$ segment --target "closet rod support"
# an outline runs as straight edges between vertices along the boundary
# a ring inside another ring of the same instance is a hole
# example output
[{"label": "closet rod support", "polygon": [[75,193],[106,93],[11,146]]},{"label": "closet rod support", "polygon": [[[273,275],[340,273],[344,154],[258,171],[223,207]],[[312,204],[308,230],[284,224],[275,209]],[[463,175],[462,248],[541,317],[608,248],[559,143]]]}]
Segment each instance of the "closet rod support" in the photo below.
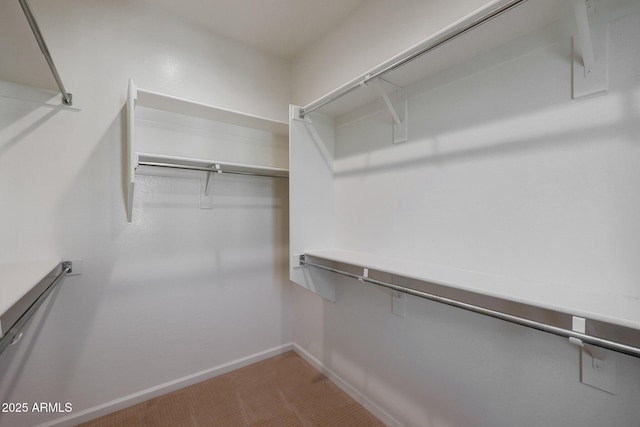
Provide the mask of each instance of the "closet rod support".
[{"label": "closet rod support", "polygon": [[39,46],[41,51],[45,58],[62,95],[63,104],[71,106],[72,104],[72,94],[67,92],[61,79],[49,50],[35,18],[27,1],[28,0],[18,0],[23,10],[25,16],[29,24]]},{"label": "closet rod support", "polygon": [[402,126],[403,122],[389,98],[389,97],[384,91],[380,85],[378,79],[374,79],[372,84],[379,94],[384,101],[386,106],[390,113],[394,121],[397,126]]},{"label": "closet rod support", "polygon": [[408,124],[407,120],[408,114],[408,104],[406,99],[404,102],[402,111],[403,119],[400,115],[387,94],[380,85],[379,81],[381,78],[379,77],[372,80],[372,84],[383,100],[387,108],[393,119],[393,143],[407,142],[408,138]]}]

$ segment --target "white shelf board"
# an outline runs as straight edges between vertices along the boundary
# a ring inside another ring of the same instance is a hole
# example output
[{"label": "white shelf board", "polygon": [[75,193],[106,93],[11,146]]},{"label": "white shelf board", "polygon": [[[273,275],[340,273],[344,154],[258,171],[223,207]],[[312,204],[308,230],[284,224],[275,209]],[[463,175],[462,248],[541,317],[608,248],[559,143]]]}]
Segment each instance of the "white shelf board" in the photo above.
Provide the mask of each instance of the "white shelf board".
[{"label": "white shelf board", "polygon": [[[226,162],[214,160],[172,156],[159,155],[146,153],[137,153],[138,163],[138,167],[143,166],[139,162],[148,162],[161,164],[166,164],[190,167],[211,168],[215,165],[219,165],[224,172],[267,174],[275,175],[283,177],[288,177],[289,173],[289,169],[257,165],[253,165],[238,163]],[[153,169],[153,166],[148,167]]]},{"label": "white shelf board", "polygon": [[306,255],[331,261],[339,262],[417,280],[497,298],[565,313],[586,318],[640,330],[640,300],[622,295],[587,292],[580,289],[528,282],[523,280],[489,273],[460,269],[434,264],[424,263],[341,249],[305,250]]},{"label": "white shelf board", "polygon": [[202,118],[215,121],[271,132],[282,135],[288,134],[288,122],[283,122],[227,109],[156,92],[140,88],[137,88],[137,98],[136,105],[149,108]]},{"label": "white shelf board", "polygon": [[[444,44],[383,75],[383,87],[390,93],[399,87],[405,88],[430,76],[482,54],[550,24],[562,18],[572,18],[571,2],[560,0],[537,0],[527,1]],[[434,33],[428,37],[313,101],[309,105],[331,97],[335,94],[355,85],[360,87],[322,107],[318,110],[335,118],[380,99],[379,93],[372,87],[360,84],[368,75],[373,75],[413,53],[418,52],[424,47],[428,46],[455,27],[468,20],[474,15],[482,15],[482,11],[490,9],[496,4],[505,3],[501,0],[494,0],[466,16]]]},{"label": "white shelf board", "polygon": [[[0,264],[0,316],[2,316],[18,302],[23,297],[40,282],[55,270],[61,261],[58,259],[43,260],[28,262],[4,263]],[[3,325],[4,328],[12,325]]]}]

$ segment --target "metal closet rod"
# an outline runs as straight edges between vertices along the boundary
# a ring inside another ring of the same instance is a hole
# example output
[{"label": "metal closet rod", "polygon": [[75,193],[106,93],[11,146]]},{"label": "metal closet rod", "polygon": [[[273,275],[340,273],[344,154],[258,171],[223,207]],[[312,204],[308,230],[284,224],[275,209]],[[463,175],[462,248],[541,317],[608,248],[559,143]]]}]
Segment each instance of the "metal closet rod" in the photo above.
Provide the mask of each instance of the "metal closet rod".
[{"label": "metal closet rod", "polygon": [[220,169],[216,169],[212,167],[204,167],[184,165],[168,163],[153,162],[143,161],[139,161],[137,165],[145,166],[162,167],[176,169],[191,170],[225,174],[247,175],[252,176],[257,176],[279,178],[288,178],[288,175],[281,175],[275,174],[256,172],[232,171],[227,171]]},{"label": "metal closet rod", "polygon": [[344,96],[358,88],[365,85],[370,81],[398,68],[431,51],[495,18],[527,1],[528,0],[509,0],[500,3],[493,7],[487,10],[483,10],[478,13],[471,16],[454,27],[448,29],[428,40],[426,44],[413,53],[410,52],[394,61],[388,65],[382,65],[380,69],[373,71],[357,81],[351,83],[305,106],[300,109],[299,117],[303,118],[308,114]]},{"label": "metal closet rod", "polygon": [[640,357],[640,348],[573,331],[502,312],[425,292],[402,286],[393,284],[348,272],[312,262],[306,260],[306,255],[301,255],[299,260],[301,265],[305,265],[321,269],[356,279],[362,282],[365,282],[415,296],[444,304],[509,322],[564,337],[577,339],[584,343],[589,344],[619,352],[636,357]]},{"label": "metal closet rod", "polygon": [[27,1],[28,0],[18,0],[21,6],[42,53],[46,60],[62,95],[64,104],[68,105],[72,105],[72,94],[67,92],[57,70],[57,69],[40,30],[36,20]]},{"label": "metal closet rod", "polygon": [[0,354],[10,345],[18,341],[21,337],[21,331],[27,323],[50,294],[63,277],[67,274],[72,272],[72,265],[71,261],[63,261],[60,265],[62,270],[40,295],[27,309],[20,317],[2,337],[0,340]]}]

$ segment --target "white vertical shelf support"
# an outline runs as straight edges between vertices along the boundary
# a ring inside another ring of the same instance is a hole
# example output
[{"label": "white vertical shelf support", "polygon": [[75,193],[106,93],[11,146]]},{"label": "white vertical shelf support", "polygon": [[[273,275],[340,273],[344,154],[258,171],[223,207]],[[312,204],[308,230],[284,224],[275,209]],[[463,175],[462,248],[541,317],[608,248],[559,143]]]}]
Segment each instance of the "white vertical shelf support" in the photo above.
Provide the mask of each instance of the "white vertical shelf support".
[{"label": "white vertical shelf support", "polygon": [[335,233],[334,150],[335,146],[334,123],[330,118],[315,112],[313,118],[307,116],[300,118],[300,107],[290,105],[289,144],[290,168],[289,195],[290,216],[289,220],[290,234],[290,253],[293,254],[290,264],[290,280],[330,301],[336,301],[335,278],[330,272],[315,269],[301,268],[299,256],[310,248],[330,248],[335,246]]},{"label": "white vertical shelf support", "polygon": [[128,85],[128,92],[126,108],[127,116],[127,136],[129,149],[127,153],[128,157],[128,164],[126,180],[127,184],[126,188],[127,192],[126,198],[127,219],[128,222],[132,222],[133,199],[135,183],[135,170],[137,162],[136,155],[137,157],[136,150],[132,148],[135,142],[134,138],[135,104],[137,97],[137,87],[131,78]]},{"label": "white vertical shelf support", "polygon": [[577,27],[577,37],[573,41],[573,98],[578,99],[606,92],[608,88],[608,22],[601,22],[595,19],[590,23],[589,16],[593,6],[593,0],[572,0]]}]

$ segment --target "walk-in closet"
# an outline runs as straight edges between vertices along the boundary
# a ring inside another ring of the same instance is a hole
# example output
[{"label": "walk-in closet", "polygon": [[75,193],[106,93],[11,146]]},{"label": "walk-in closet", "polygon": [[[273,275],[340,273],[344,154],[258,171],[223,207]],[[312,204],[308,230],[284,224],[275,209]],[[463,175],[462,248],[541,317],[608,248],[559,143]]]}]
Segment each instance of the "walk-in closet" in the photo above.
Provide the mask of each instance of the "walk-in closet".
[{"label": "walk-in closet", "polygon": [[640,7],[640,0],[330,0],[183,0],[4,0],[0,12],[0,427],[125,426],[167,426],[634,427],[640,426]]}]

